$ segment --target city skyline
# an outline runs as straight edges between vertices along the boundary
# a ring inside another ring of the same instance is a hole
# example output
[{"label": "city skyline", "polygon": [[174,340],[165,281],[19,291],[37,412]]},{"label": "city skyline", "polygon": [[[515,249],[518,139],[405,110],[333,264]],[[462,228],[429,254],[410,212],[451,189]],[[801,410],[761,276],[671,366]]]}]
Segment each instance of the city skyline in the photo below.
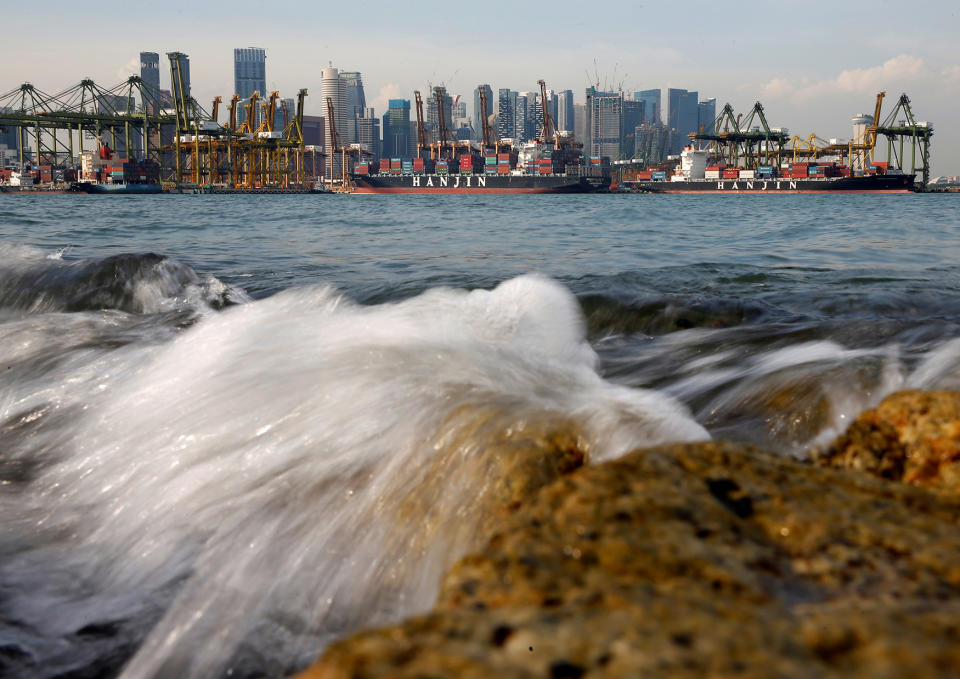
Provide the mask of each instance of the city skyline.
[{"label": "city skyline", "polygon": [[[474,88],[483,82],[497,90],[534,91],[541,77],[555,93],[572,89],[576,103],[582,103],[585,86],[628,93],[652,89],[683,88],[717,100],[718,111],[727,102],[744,113],[760,100],[771,124],[803,137],[813,132],[824,138],[849,137],[851,117],[871,110],[877,91],[887,91],[886,112],[901,93],[909,94],[917,116],[934,124],[933,163],[935,175],[960,172],[960,133],[950,125],[960,98],[960,60],[953,45],[960,23],[953,4],[929,1],[891,26],[884,8],[895,9],[892,3],[878,2],[869,13],[860,6],[830,6],[830,21],[820,21],[815,32],[801,30],[810,15],[810,3],[790,2],[762,4],[762,22],[707,3],[691,3],[681,8],[611,2],[604,13],[617,18],[601,31],[587,34],[571,14],[579,5],[560,2],[559,9],[542,15],[530,6],[493,2],[490,8],[509,7],[518,31],[465,31],[435,3],[424,2],[419,24],[400,8],[390,5],[374,6],[361,22],[311,8],[299,8],[295,23],[269,17],[245,18],[243,10],[225,18],[214,9],[173,2],[168,15],[182,18],[174,35],[168,22],[154,22],[146,8],[131,7],[120,16],[91,18],[75,4],[53,1],[61,19],[51,29],[49,44],[41,45],[22,32],[12,34],[7,47],[19,57],[0,68],[3,92],[28,82],[51,94],[89,77],[108,87],[139,71],[139,52],[160,52],[162,84],[170,81],[166,52],[181,51],[190,55],[192,94],[206,108],[213,96],[231,96],[233,50],[247,45],[264,46],[270,63],[265,86],[290,98],[302,87],[308,88],[307,114],[323,115],[320,71],[329,64],[363,74],[367,103],[382,117],[390,99],[412,99],[414,90],[442,84],[472,104]],[[78,48],[90,32],[108,32],[112,37],[94,50]],[[536,22],[537,33],[522,29]],[[48,46],[62,46],[63,56]]]}]

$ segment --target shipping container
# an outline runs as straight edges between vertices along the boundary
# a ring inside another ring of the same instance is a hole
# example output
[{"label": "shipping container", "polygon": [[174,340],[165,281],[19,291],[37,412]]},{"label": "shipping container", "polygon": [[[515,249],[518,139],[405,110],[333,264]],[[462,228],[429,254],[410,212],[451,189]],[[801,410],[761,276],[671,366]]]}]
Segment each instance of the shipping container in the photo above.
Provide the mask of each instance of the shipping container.
[{"label": "shipping container", "polygon": [[747,179],[755,179],[755,170],[740,170],[739,173],[740,178]]},{"label": "shipping container", "polygon": [[705,179],[720,179],[721,172],[718,170],[706,170],[705,173]]},{"label": "shipping container", "polygon": [[504,164],[498,164],[496,174],[506,175],[510,173],[510,167],[508,163]]},{"label": "shipping container", "polygon": [[722,171],[722,177],[726,179],[735,179],[739,177],[739,169],[726,169]]},{"label": "shipping container", "polygon": [[651,178],[654,180],[666,180],[666,171],[653,171]]}]

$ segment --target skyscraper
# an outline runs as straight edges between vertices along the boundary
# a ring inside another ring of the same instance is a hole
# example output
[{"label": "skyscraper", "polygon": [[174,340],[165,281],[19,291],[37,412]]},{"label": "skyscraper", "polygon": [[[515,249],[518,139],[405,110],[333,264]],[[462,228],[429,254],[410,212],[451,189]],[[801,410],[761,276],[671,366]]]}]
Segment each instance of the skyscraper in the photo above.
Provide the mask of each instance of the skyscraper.
[{"label": "skyscraper", "polygon": [[716,118],[716,98],[711,98],[699,102],[698,107],[698,131],[701,130],[708,132],[713,132]]},{"label": "skyscraper", "polygon": [[559,92],[558,95],[556,124],[559,130],[573,133],[575,128],[573,92],[568,89]]},{"label": "skyscraper", "polygon": [[446,87],[440,86],[434,88],[425,104],[426,111],[425,112],[426,119],[425,124],[428,131],[435,132],[439,131],[439,122],[436,93],[439,89],[441,97],[443,110],[444,122],[447,129],[452,131],[454,126],[452,120],[452,98],[447,92]]},{"label": "skyscraper", "polygon": [[410,113],[411,101],[402,99],[391,99],[388,103],[388,110],[383,117],[383,141],[382,152],[384,157],[399,158],[414,156],[414,146],[411,142],[410,126]]},{"label": "skyscraper", "polygon": [[342,71],[339,75],[345,89],[346,99],[346,107],[345,114],[347,119],[359,118],[365,115],[366,104],[364,90],[360,72],[352,72]]},{"label": "skyscraper", "polygon": [[[344,143],[352,143],[345,133],[347,126],[347,100],[345,83],[341,80],[338,69],[331,67],[322,69],[321,78],[321,103],[324,116],[328,116],[327,99],[331,99],[334,115],[334,124],[339,135]],[[334,140],[328,140],[328,144],[332,145]],[[329,121],[326,122],[329,128]]]},{"label": "skyscraper", "polygon": [[647,122],[658,123],[662,122],[661,89],[649,89],[644,91],[635,92],[634,97],[635,100],[644,102],[645,120]]},{"label": "skyscraper", "polygon": [[[256,47],[234,49],[234,91],[243,100],[238,111],[238,124],[245,120],[245,109],[242,105],[256,92],[262,97],[267,97],[265,74],[265,50]],[[253,112],[253,119],[250,123],[250,127],[256,129],[261,123],[262,111],[259,105]]]},{"label": "skyscraper", "polygon": [[[144,88],[150,95],[153,99],[159,99],[160,85],[159,54],[151,52],[140,52],[140,75]],[[148,111],[152,114],[156,111]]]},{"label": "skyscraper", "polygon": [[590,125],[589,151],[591,156],[606,156],[612,159],[618,159],[621,154],[621,143],[623,135],[623,93],[598,92],[596,90],[588,100]]},{"label": "skyscraper", "polygon": [[475,88],[474,97],[473,128],[478,139],[482,138],[482,132],[483,128],[481,118],[480,92],[482,88],[485,93],[487,104],[487,113],[488,117],[496,113],[496,108],[493,98],[492,89],[489,84],[483,84]]},{"label": "skyscraper", "polygon": [[497,136],[502,139],[505,138],[513,138],[515,133],[515,114],[517,94],[516,92],[506,88],[502,88],[498,90],[497,115]]},{"label": "skyscraper", "polygon": [[259,92],[261,96],[266,96],[265,59],[265,50],[256,47],[234,49],[234,91],[243,99],[247,99],[255,92]]},{"label": "skyscraper", "polygon": [[667,126],[671,129],[672,137],[671,153],[679,153],[685,145],[690,143],[688,135],[697,131],[699,120],[698,92],[694,91],[688,91],[684,89],[668,88],[668,99]]}]

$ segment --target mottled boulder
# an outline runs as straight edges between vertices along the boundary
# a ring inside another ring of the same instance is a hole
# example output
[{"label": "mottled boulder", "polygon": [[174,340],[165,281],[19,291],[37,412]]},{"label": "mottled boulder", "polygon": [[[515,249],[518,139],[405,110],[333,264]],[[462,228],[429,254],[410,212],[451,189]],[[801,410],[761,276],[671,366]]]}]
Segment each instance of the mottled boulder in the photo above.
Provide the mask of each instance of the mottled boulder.
[{"label": "mottled boulder", "polygon": [[447,576],[433,612],[393,627],[365,631],[332,645],[304,677],[332,679],[348,677],[904,677],[960,676],[960,499],[854,472],[814,467],[723,442],[640,449],[618,460],[577,471],[552,483],[505,519],[484,550],[460,561]]},{"label": "mottled boulder", "polygon": [[895,393],[883,400],[877,408],[863,412],[829,448],[815,458],[819,464],[861,470],[885,478],[960,494],[960,393],[947,391],[930,391],[907,390]]}]

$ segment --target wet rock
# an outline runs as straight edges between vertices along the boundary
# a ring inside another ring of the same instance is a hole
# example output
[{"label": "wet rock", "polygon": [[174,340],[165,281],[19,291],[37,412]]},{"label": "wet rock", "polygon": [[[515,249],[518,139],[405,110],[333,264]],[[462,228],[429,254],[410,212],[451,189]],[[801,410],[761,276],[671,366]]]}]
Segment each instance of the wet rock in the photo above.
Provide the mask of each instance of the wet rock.
[{"label": "wet rock", "polygon": [[561,477],[504,519],[484,550],[462,559],[447,575],[433,612],[396,626],[362,632],[332,645],[304,677],[334,679],[349,677],[705,677],[904,677],[960,676],[960,499],[856,472],[815,467],[724,442],[653,447]]},{"label": "wet rock", "polygon": [[819,464],[861,470],[885,478],[960,494],[960,393],[947,391],[927,391],[908,390],[895,393],[883,400],[877,408],[866,411],[857,417],[849,429],[824,452],[814,457]]}]

